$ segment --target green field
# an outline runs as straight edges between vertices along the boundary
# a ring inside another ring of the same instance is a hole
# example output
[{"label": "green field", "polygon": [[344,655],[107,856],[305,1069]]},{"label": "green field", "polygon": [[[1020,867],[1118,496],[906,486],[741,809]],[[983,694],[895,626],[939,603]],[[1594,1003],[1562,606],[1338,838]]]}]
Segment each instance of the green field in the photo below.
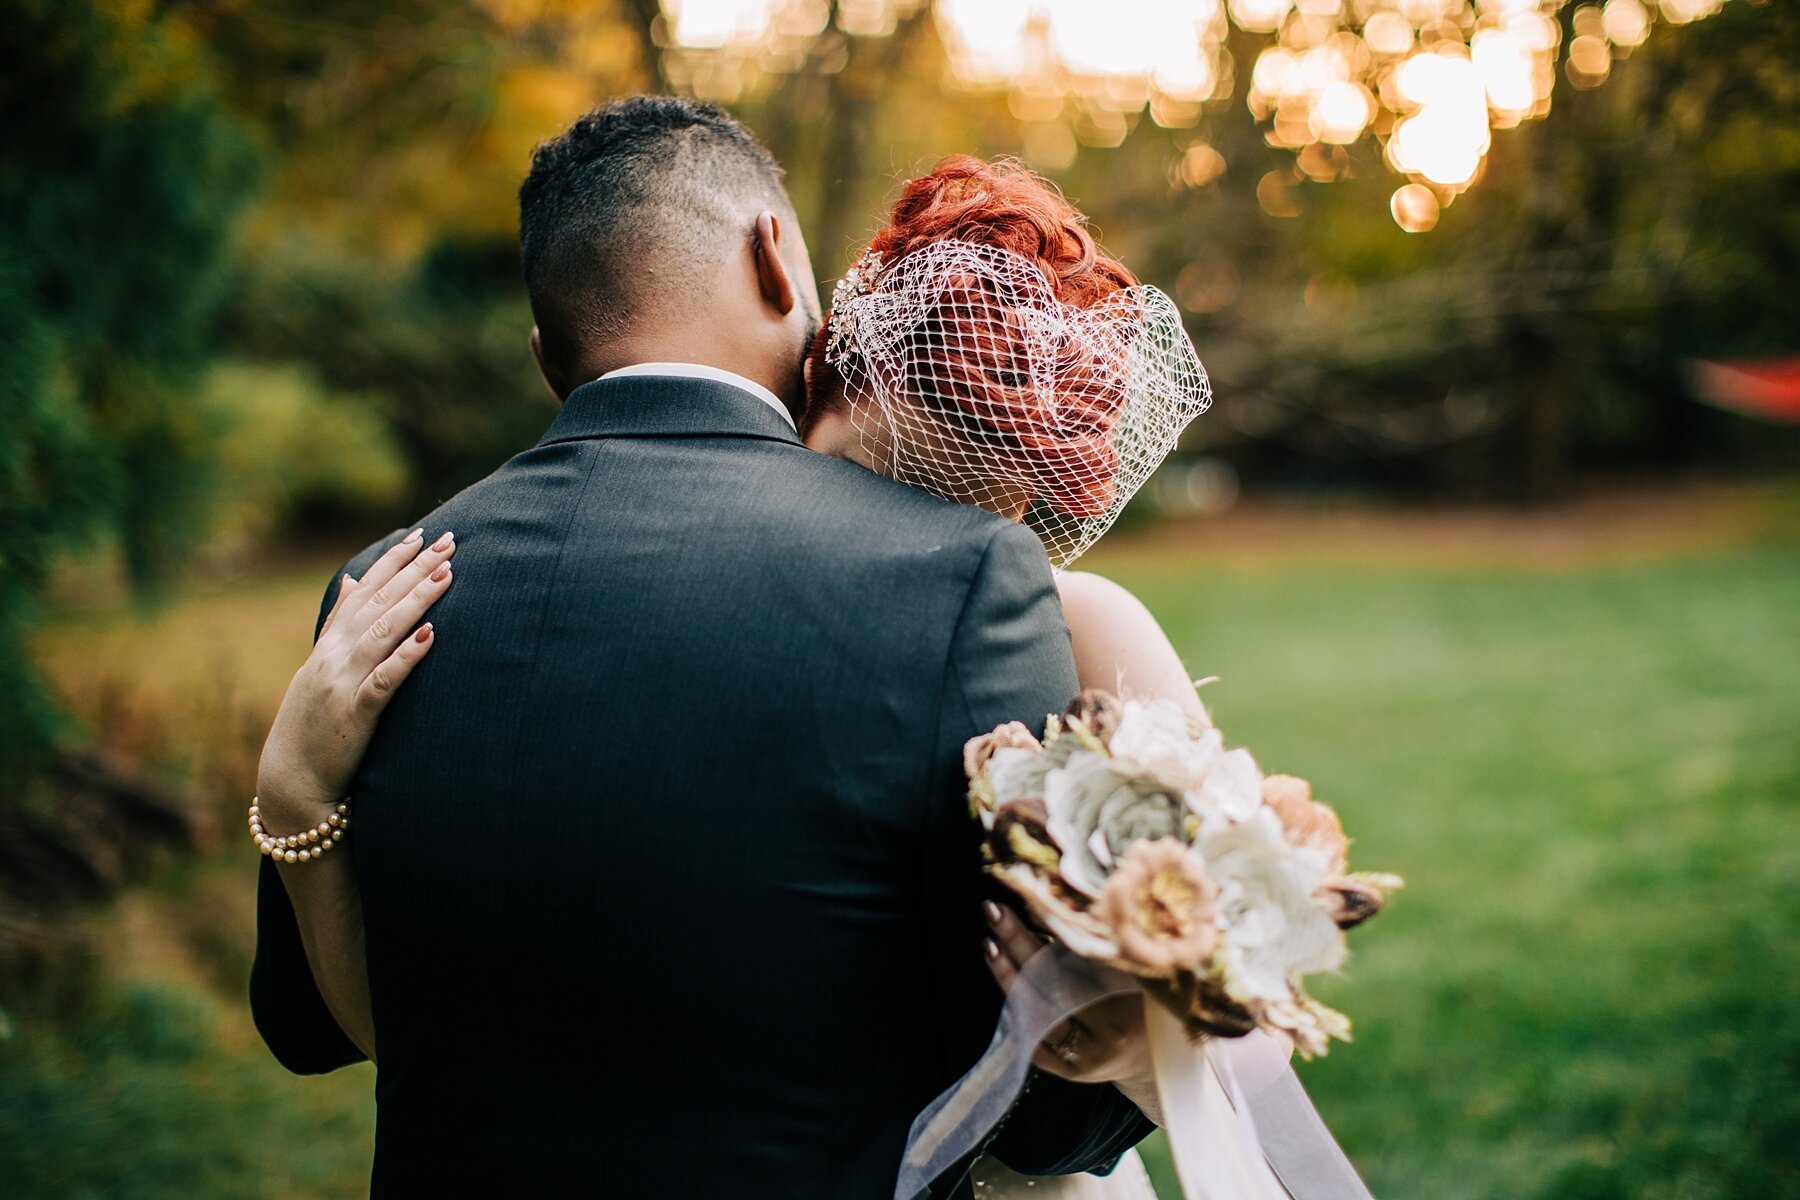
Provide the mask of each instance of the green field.
[{"label": "green field", "polygon": [[[1302,1069],[1329,1122],[1384,1200],[1771,1200],[1800,1196],[1800,1004],[1800,538],[1785,534],[1602,564],[1390,561],[1324,551],[1263,557],[1118,550],[1095,564],[1135,589],[1162,618],[1195,673],[1222,677],[1206,694],[1229,739],[1253,747],[1266,768],[1305,775],[1345,815],[1359,867],[1401,872],[1410,884],[1383,918],[1354,936],[1351,968],[1321,991],[1356,1019],[1357,1041]],[[248,947],[250,855],[237,842],[237,816],[222,815],[218,851],[166,866],[151,885],[49,937],[29,973],[8,982],[0,1054],[0,1191],[10,1197],[319,1197],[360,1195],[369,1153],[369,1075],[292,1081],[259,1052],[238,998]],[[226,785],[257,712],[278,691],[307,626],[318,572],[306,570],[214,590],[149,623],[81,612],[43,642],[46,659],[81,706],[132,714],[136,748],[209,779],[224,815],[242,801]],[[213,709],[190,694],[227,679],[244,712],[230,738],[182,722]],[[108,673],[127,669],[149,679],[105,709]]]}]

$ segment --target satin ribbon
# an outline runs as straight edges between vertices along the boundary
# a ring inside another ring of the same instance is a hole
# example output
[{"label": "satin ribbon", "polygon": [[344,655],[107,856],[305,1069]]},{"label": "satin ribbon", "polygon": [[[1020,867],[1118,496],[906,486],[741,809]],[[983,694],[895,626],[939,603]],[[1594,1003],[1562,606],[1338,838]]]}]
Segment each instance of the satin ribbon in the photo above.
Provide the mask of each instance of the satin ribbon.
[{"label": "satin ribbon", "polygon": [[1179,1019],[1164,1006],[1146,997],[1147,1029],[1166,1135],[1185,1200],[1288,1200],[1288,1195],[1272,1173],[1257,1142],[1255,1128],[1240,1097],[1230,1095],[1231,1074],[1219,1070],[1211,1052],[1212,1038],[1195,1046]]},{"label": "satin ribbon", "polygon": [[1257,1031],[1243,1038],[1207,1042],[1207,1054],[1234,1099],[1235,1106],[1253,1123],[1256,1140],[1276,1175],[1294,1200],[1373,1200],[1372,1196],[1313,1105],[1293,1069],[1286,1051],[1270,1036]]},{"label": "satin ribbon", "polygon": [[[1317,1113],[1277,1042],[1262,1034],[1192,1043],[1178,1018],[1146,997],[1147,1026],[1166,1132],[1186,1200],[1373,1200]],[[1063,1020],[1097,1001],[1141,990],[1137,979],[1077,956],[1054,943],[1027,961],[1010,991],[993,1039],[981,1059],[916,1118],[910,1130],[895,1191],[895,1200],[921,1200],[937,1178],[983,1149],[1022,1091],[1036,1047]]]},{"label": "satin ribbon", "polygon": [[1083,958],[1054,943],[1033,955],[1020,971],[1008,995],[993,1038],[982,1058],[961,1078],[920,1113],[911,1126],[895,1191],[895,1200],[916,1200],[928,1194],[933,1180],[982,1149],[1024,1088],[1033,1052],[1055,1026],[1079,1010],[1104,999],[1142,990],[1134,978]]}]

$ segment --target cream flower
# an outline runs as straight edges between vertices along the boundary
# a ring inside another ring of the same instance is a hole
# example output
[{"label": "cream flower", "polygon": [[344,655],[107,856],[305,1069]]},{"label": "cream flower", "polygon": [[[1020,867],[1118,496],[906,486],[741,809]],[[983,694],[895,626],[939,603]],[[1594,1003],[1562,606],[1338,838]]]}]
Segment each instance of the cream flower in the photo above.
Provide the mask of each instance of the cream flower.
[{"label": "cream flower", "polygon": [[1044,798],[1048,814],[1048,831],[1062,850],[1061,871],[1066,882],[1089,897],[1098,897],[1108,876],[1125,853],[1138,841],[1180,837],[1186,810],[1180,795],[1159,789],[1153,781],[1129,777],[1119,769],[1122,764],[1092,751],[1077,751],[1064,766],[1049,771],[1044,780]]},{"label": "cream flower", "polygon": [[1093,913],[1109,927],[1118,944],[1120,959],[1134,972],[1156,978],[1173,978],[1179,971],[1196,969],[1210,957],[1218,941],[1214,904],[1216,891],[1199,862],[1174,837],[1135,842],[1108,880]]},{"label": "cream flower", "polygon": [[1199,769],[1203,770],[1206,759],[1193,756],[1185,714],[1173,701],[1158,700],[1151,702],[1128,701],[1124,704],[1109,744],[1110,753],[1118,761],[1120,773],[1148,777],[1165,789],[1179,793],[1187,788]]},{"label": "cream flower", "polygon": [[1295,844],[1316,847],[1326,856],[1328,872],[1335,875],[1345,871],[1348,844],[1340,819],[1333,809],[1313,801],[1310,783],[1294,776],[1272,775],[1262,781],[1262,802],[1277,815],[1289,840]]},{"label": "cream flower", "polygon": [[1222,735],[1213,728],[1194,743],[1197,748],[1204,747],[1209,756],[1203,773],[1188,793],[1189,806],[1201,818],[1203,829],[1208,833],[1215,832],[1225,824],[1244,821],[1256,813],[1262,802],[1262,776],[1252,756],[1244,749],[1222,750]]},{"label": "cream flower", "polygon": [[1216,958],[1223,970],[1222,982],[1232,999],[1247,1005],[1291,1000],[1298,977],[1340,967],[1346,952],[1343,934],[1313,897],[1326,874],[1325,856],[1310,848],[1290,845],[1274,812],[1260,808],[1249,818],[1204,837],[1198,847],[1207,872],[1218,888],[1222,941]]}]

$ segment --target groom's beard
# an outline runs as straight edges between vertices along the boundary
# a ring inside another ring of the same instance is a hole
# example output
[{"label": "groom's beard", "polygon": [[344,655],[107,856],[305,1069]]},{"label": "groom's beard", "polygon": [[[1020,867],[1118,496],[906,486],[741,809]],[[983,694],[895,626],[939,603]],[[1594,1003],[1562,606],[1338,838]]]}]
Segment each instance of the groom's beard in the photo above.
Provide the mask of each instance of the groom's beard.
[{"label": "groom's beard", "polygon": [[806,307],[807,325],[801,351],[792,368],[793,373],[788,382],[787,394],[798,398],[800,409],[795,415],[796,423],[802,423],[806,411],[810,408],[811,398],[805,383],[805,363],[821,326],[819,314],[809,303],[803,300]]}]

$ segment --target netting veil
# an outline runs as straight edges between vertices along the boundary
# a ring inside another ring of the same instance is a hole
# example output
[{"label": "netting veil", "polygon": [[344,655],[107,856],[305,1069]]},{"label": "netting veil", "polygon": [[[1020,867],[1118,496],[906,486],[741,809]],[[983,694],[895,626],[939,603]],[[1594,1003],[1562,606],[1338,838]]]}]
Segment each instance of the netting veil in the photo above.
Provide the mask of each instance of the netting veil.
[{"label": "netting veil", "polygon": [[844,379],[849,416],[864,451],[884,475],[952,500],[1023,515],[1059,568],[1073,561],[1100,537],[1176,444],[1184,427],[1210,405],[1210,383],[1171,299],[1154,287],[1138,286],[1113,293],[1088,308],[1063,302],[1038,264],[1004,249],[951,240],[932,243],[888,265],[867,253],[840,282],[833,297],[826,356]]}]

